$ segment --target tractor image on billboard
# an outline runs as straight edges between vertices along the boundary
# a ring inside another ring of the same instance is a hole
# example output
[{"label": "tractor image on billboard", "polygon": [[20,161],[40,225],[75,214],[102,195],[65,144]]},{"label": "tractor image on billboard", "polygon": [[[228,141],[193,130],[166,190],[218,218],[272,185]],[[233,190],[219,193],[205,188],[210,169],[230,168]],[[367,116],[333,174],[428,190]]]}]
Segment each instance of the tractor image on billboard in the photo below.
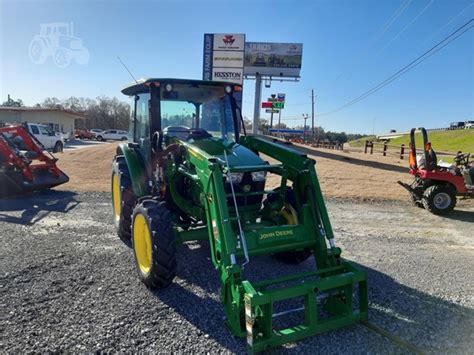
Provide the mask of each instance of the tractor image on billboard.
[{"label": "tractor image on billboard", "polygon": [[[138,278],[150,288],[161,289],[171,284],[177,272],[179,243],[199,240],[208,241],[210,249],[210,260],[219,273],[220,295],[229,329],[236,336],[245,337],[250,351],[256,352],[366,320],[368,315],[367,272],[341,256],[342,250],[337,246],[315,169],[316,162],[300,152],[268,139],[246,134],[241,114],[233,94],[241,91],[241,86],[223,82],[175,79],[146,79],[124,88],[121,92],[132,98],[132,113],[130,130],[133,140],[118,146],[112,166],[111,182],[114,219],[119,237],[133,248]],[[253,280],[246,268],[253,263],[258,263],[261,255],[270,255],[283,263],[298,264],[312,257],[314,263],[311,271],[292,273],[264,280]],[[286,326],[277,326],[278,321],[299,314],[298,323]],[[278,175],[277,186],[266,186],[268,174]],[[279,310],[278,306],[296,300],[299,306]],[[277,163],[269,164],[262,156],[271,156]]]},{"label": "tractor image on billboard", "polygon": [[63,23],[51,23],[47,24],[41,24],[39,34],[35,35],[30,44],[29,51],[30,58],[34,64],[42,64],[46,61],[48,57],[52,57],[55,65],[61,68],[69,66],[72,60],[81,65],[87,64],[89,60],[89,51],[83,44],[82,39],[74,36],[73,29],[73,24]]}]

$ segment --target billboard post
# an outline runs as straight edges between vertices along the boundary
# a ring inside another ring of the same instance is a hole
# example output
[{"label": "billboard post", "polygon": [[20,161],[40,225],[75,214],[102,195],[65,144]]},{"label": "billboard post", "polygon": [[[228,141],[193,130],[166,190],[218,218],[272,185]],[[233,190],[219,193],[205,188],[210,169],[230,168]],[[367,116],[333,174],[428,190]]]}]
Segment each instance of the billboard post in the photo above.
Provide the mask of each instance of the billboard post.
[{"label": "billboard post", "polygon": [[254,134],[258,134],[258,127],[260,119],[260,106],[262,90],[261,85],[261,78],[260,74],[256,73],[255,77],[256,81],[255,90],[255,96],[254,101],[255,99],[254,112],[254,116],[252,128],[252,133]]}]

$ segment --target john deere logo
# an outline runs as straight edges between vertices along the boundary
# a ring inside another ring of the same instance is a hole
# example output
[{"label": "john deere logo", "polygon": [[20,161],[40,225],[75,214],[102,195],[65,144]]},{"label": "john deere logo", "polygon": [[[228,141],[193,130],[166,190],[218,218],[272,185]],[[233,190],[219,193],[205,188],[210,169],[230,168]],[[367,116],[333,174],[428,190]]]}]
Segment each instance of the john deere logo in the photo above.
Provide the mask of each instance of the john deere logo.
[{"label": "john deere logo", "polygon": [[223,39],[222,39],[224,43],[227,47],[227,45],[232,45],[235,41],[235,39],[233,35],[225,35]]}]

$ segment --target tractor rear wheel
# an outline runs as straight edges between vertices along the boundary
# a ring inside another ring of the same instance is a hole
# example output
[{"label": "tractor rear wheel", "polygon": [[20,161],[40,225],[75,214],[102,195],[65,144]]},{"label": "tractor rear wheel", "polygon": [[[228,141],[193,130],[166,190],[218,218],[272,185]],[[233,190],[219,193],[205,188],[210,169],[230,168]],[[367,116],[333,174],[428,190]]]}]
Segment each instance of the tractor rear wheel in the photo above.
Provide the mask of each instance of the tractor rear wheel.
[{"label": "tractor rear wheel", "polygon": [[132,241],[138,273],[141,281],[151,288],[163,288],[171,284],[175,276],[177,262],[176,261],[176,253],[175,238],[171,216],[164,201],[158,201],[151,199],[146,199],[136,206],[133,213],[132,237]]},{"label": "tractor rear wheel", "polygon": [[456,192],[454,188],[447,185],[441,184],[436,184],[431,186],[426,189],[423,195],[422,202],[425,209],[434,214],[439,215],[444,215],[448,213],[454,209],[456,202]]},{"label": "tractor rear wheel", "polygon": [[136,203],[136,197],[133,191],[130,175],[124,156],[117,156],[114,161],[111,181],[112,187],[112,196],[114,219],[118,235],[123,242],[129,246],[131,246],[131,225],[133,209]]},{"label": "tractor rear wheel", "polygon": [[[296,209],[296,201],[295,194],[292,188],[287,188],[285,197],[285,201],[283,206],[280,212],[286,224],[298,224],[298,219]],[[303,249],[301,250],[287,251],[274,254],[275,258],[280,261],[291,264],[298,264],[306,260],[312,255],[312,251],[309,249]],[[276,194],[270,194],[264,203],[273,203],[277,196]]]}]

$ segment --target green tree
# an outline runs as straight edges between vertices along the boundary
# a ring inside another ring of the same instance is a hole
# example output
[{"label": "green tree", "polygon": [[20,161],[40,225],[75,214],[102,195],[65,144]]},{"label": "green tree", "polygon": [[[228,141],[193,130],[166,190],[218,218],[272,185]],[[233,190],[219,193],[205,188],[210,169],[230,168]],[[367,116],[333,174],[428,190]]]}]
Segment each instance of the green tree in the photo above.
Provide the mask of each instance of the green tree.
[{"label": "green tree", "polygon": [[22,100],[20,99],[15,100],[10,97],[10,95],[8,95],[7,101],[3,102],[1,106],[8,107],[23,107],[24,105]]}]

